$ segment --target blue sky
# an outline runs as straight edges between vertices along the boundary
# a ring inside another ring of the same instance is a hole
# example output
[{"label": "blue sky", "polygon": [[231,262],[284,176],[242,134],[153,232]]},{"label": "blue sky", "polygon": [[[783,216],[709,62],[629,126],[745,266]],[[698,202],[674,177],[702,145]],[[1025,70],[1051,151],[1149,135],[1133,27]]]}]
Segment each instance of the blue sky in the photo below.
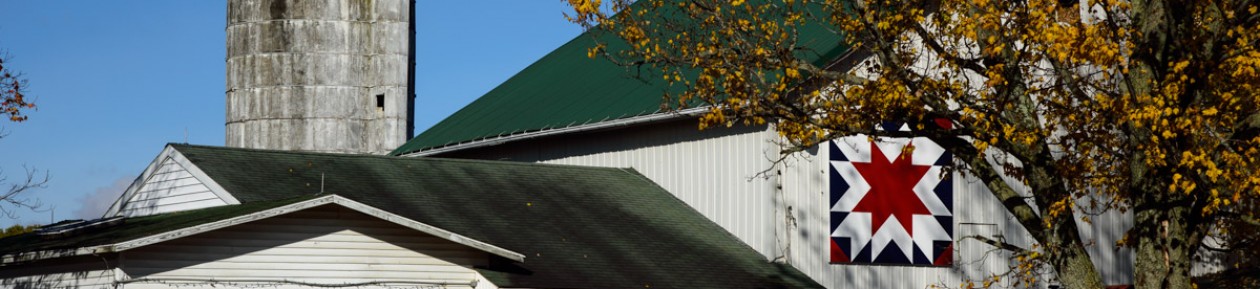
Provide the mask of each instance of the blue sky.
[{"label": "blue sky", "polygon": [[[6,1],[0,2],[0,50],[8,54],[5,66],[24,73],[29,82],[28,95],[35,97],[38,107],[24,123],[0,122],[8,136],[0,140],[0,168],[10,181],[24,177],[23,167],[33,167],[52,174],[47,187],[29,193],[28,197],[42,201],[44,212],[20,211],[17,219],[0,218],[0,226],[49,222],[55,220],[98,217],[99,208],[133,180],[169,141],[221,146],[224,141],[225,1]],[[417,1],[417,87],[416,124],[418,134],[581,32],[581,28],[564,20],[565,4],[560,0]]]}]

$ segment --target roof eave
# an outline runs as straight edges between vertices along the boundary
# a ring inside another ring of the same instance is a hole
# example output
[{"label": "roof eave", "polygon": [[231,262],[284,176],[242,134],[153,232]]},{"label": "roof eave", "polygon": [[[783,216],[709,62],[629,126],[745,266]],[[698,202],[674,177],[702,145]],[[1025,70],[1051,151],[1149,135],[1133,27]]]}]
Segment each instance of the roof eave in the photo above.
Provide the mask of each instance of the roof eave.
[{"label": "roof eave", "polygon": [[198,234],[223,228],[286,214],[328,204],[334,204],[450,241],[518,262],[524,262],[525,255],[516,252],[416,221],[337,195],[329,195],[231,218],[111,244],[84,247],[69,249],[58,249],[13,253],[0,256],[0,266],[16,263],[58,258],[118,252]]},{"label": "roof eave", "polygon": [[[696,117],[710,110],[711,106],[692,108],[617,119],[560,128],[544,129],[535,131],[490,137],[425,148],[400,154],[396,156],[411,157],[417,157],[430,156],[468,149],[498,145],[505,143],[542,137],[562,134],[592,131],[625,126],[641,124],[692,117]],[[858,63],[870,56],[870,52],[864,48],[848,49],[823,68],[830,71],[846,71],[852,68]]]},{"label": "roof eave", "polygon": [[491,146],[512,142],[548,136],[593,131],[649,123],[695,117],[707,112],[710,108],[706,106],[679,110],[624,118],[559,128],[541,130],[522,133],[491,137],[441,146],[405,153],[398,155],[405,157],[422,157],[475,148]]}]

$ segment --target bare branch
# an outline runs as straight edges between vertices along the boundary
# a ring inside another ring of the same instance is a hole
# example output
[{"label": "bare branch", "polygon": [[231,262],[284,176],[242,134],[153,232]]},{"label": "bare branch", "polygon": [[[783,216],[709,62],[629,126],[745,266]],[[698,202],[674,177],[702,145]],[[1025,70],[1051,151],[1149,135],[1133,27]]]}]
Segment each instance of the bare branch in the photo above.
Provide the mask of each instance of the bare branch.
[{"label": "bare branch", "polygon": [[8,204],[10,206],[0,206],[0,212],[11,218],[16,218],[18,209],[23,209],[36,210],[42,207],[42,203],[37,199],[28,199],[24,195],[32,190],[45,187],[50,178],[50,174],[45,170],[42,174],[34,168],[25,168],[25,177],[22,181],[9,184],[5,182],[8,180],[0,169],[0,186],[7,185],[7,190],[0,194],[0,201]]}]

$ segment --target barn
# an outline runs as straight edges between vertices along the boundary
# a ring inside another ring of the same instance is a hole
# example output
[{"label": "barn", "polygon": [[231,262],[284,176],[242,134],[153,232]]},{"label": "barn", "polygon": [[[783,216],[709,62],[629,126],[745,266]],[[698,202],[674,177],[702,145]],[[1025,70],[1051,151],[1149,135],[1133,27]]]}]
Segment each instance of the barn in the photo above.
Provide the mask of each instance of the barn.
[{"label": "barn", "polygon": [[759,253],[633,170],[513,162],[289,152],[169,144],[111,210],[112,218],[50,226],[38,232],[0,239],[0,286],[16,288],[660,288],[822,288],[819,284],[786,264],[767,262]]},{"label": "barn", "polygon": [[[406,64],[392,63],[377,77],[345,77],[357,65],[325,67],[328,73],[301,73],[324,64],[269,71],[286,60],[348,57],[346,53],[303,52],[299,50],[348,42],[304,37],[364,21],[330,21],[319,5],[277,5],[296,1],[233,1],[228,4],[243,9],[229,17],[312,17],[281,28],[328,22],[294,38],[263,33],[262,44],[229,41],[229,93],[228,148],[169,143],[101,220],[66,222],[32,234],[0,239],[0,285],[17,288],[662,288],[901,288],[950,287],[1009,271],[1012,256],[977,239],[993,239],[1026,246],[1032,243],[1027,233],[978,179],[952,171],[953,158],[938,146],[924,138],[869,138],[861,135],[834,140],[809,150],[783,155],[773,125],[742,125],[698,131],[696,119],[707,107],[661,109],[661,94],[670,89],[633,69],[585,56],[596,35],[583,34],[560,47],[472,103],[383,156],[374,154],[403,134],[399,120],[410,116],[411,88],[398,84],[411,77]],[[1132,255],[1112,245],[1127,227],[1125,215],[1111,212],[1080,226],[1090,253],[1106,284],[1132,284]],[[849,70],[866,58],[823,27],[805,27],[799,36],[813,53],[808,60],[833,70]],[[258,47],[274,45],[267,37],[281,37],[297,57],[282,57]],[[381,0],[389,15],[403,17],[410,1]],[[352,98],[323,101],[319,90],[333,87]],[[915,125],[871,122],[886,131],[911,131]],[[397,57],[409,48],[394,45],[384,48]],[[1057,287],[1047,275],[1037,287]],[[401,32],[402,21],[381,31]],[[360,63],[338,58],[328,64]],[[357,91],[383,84],[390,89]],[[237,35],[248,35],[250,22]]]},{"label": "barn", "polygon": [[[766,259],[791,265],[828,288],[923,288],[935,285],[950,287],[1009,271],[1014,264],[1009,254],[977,240],[976,236],[1026,246],[1033,240],[979,179],[948,170],[953,160],[941,148],[925,138],[882,138],[872,141],[862,135],[840,139],[781,158],[780,138],[770,123],[698,130],[698,116],[708,108],[661,110],[661,94],[670,89],[656,76],[642,76],[643,71],[586,56],[586,49],[594,44],[596,36],[582,35],[563,45],[472,103],[405,143],[391,154],[400,156],[496,160],[603,167],[632,167],[760,252]],[[1109,212],[1093,217],[1094,223],[1079,223],[1089,251],[1106,285],[1132,284],[1132,258],[1127,249],[1113,246],[1130,224],[1122,213]],[[851,70],[869,56],[848,47],[832,31],[820,26],[804,26],[798,32],[815,65],[841,71]],[[886,131],[910,131],[913,125],[871,121]],[[1042,288],[1057,285],[1050,276],[1043,276]],[[901,156],[902,147],[914,145],[914,155]],[[1015,179],[1006,180],[1015,187],[1021,187]]]}]

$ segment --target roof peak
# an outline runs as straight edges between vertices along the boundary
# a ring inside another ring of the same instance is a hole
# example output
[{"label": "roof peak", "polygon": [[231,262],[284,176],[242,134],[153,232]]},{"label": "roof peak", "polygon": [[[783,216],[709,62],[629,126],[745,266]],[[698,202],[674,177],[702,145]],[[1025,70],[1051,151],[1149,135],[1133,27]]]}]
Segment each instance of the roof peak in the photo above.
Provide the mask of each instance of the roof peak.
[{"label": "roof peak", "polygon": [[265,149],[232,147],[181,143],[168,143],[167,145],[182,152],[181,148],[186,148],[229,151],[240,151],[283,155],[304,156],[314,156],[345,159],[356,159],[361,158],[390,160],[404,162],[431,162],[454,163],[466,163],[500,165],[519,166],[576,168],[596,170],[611,170],[628,171],[638,174],[633,168],[600,167],[564,164],[540,163],[496,160],[468,159],[432,157],[407,157],[388,155],[331,153]]}]

